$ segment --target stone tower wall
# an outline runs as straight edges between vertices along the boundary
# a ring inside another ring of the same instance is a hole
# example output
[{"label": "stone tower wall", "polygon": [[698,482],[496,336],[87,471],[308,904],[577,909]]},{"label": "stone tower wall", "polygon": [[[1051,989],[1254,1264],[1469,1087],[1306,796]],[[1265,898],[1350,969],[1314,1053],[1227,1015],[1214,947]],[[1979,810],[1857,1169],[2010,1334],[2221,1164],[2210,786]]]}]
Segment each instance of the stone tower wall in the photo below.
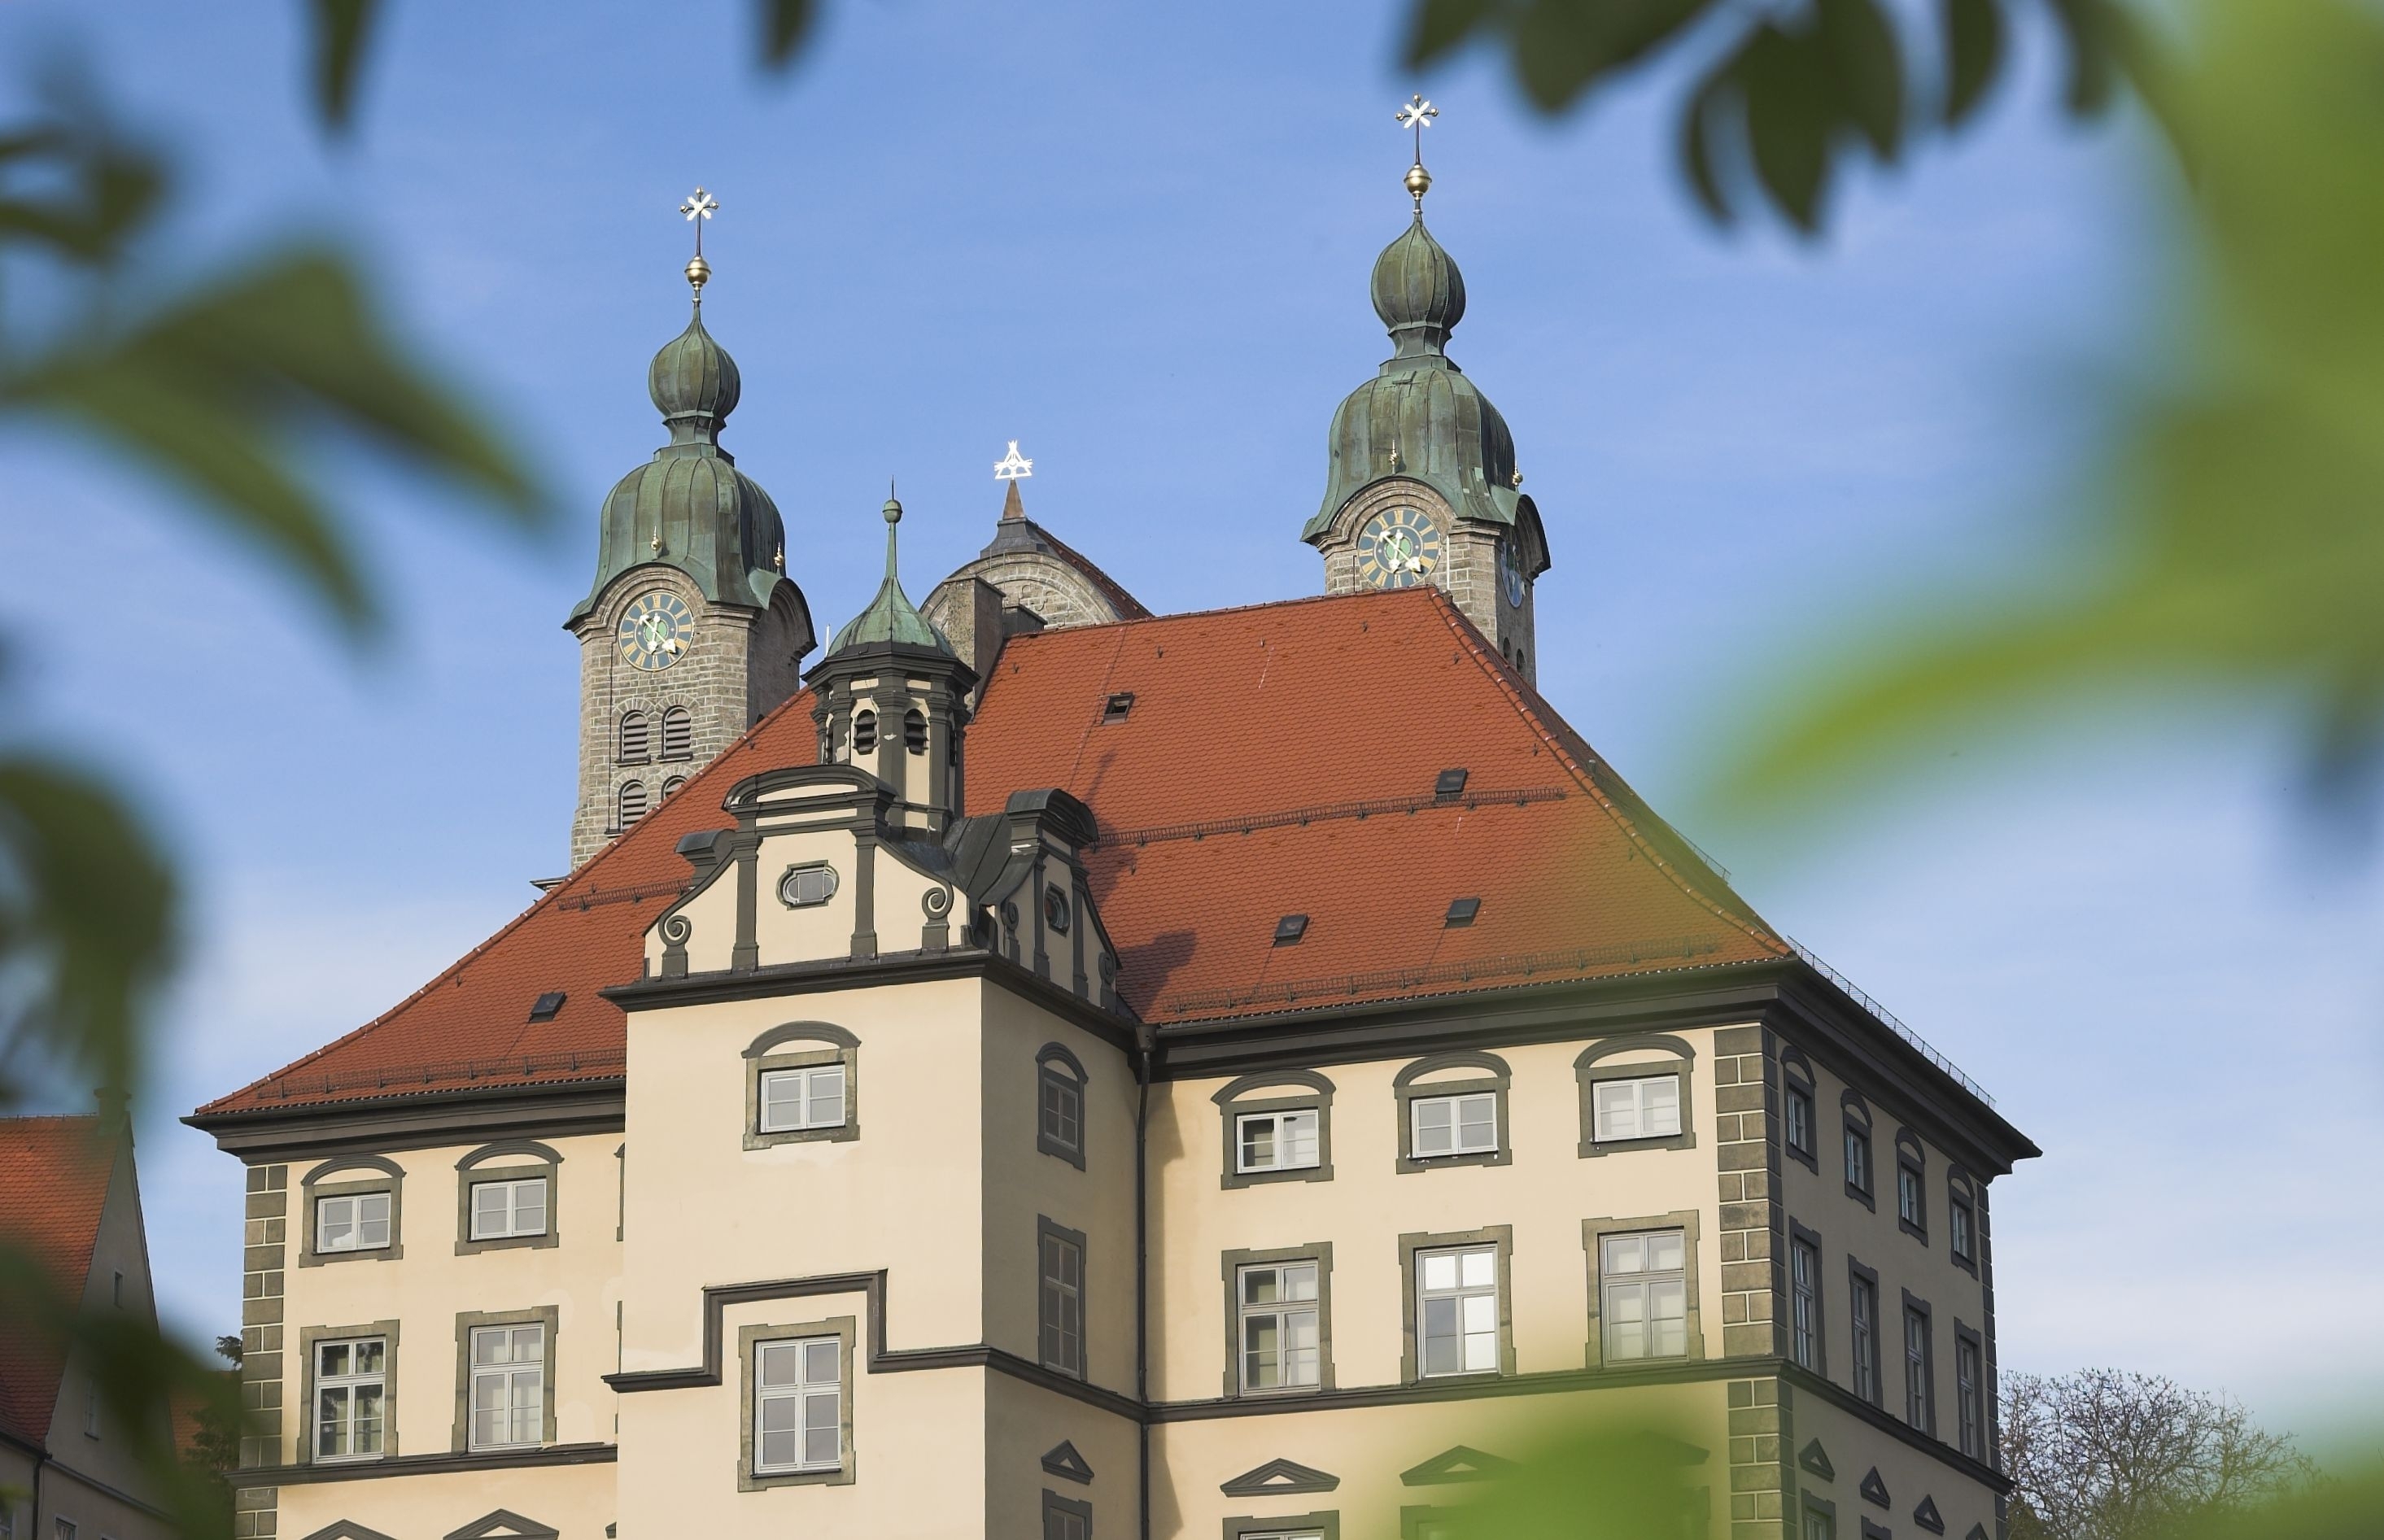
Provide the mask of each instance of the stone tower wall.
[{"label": "stone tower wall", "polygon": [[1522,531],[1458,519],[1439,495],[1419,482],[1391,478],[1378,483],[1350,500],[1317,543],[1324,561],[1327,594],[1355,593],[1367,586],[1358,568],[1356,547],[1359,533],[1375,514],[1395,507],[1415,507],[1428,515],[1442,531],[1443,558],[1428,580],[1447,593],[1459,610],[1510,660],[1521,653],[1521,670],[1528,680],[1535,680],[1537,659],[1530,585],[1520,606],[1508,604],[1502,590],[1501,541],[1522,539]]}]

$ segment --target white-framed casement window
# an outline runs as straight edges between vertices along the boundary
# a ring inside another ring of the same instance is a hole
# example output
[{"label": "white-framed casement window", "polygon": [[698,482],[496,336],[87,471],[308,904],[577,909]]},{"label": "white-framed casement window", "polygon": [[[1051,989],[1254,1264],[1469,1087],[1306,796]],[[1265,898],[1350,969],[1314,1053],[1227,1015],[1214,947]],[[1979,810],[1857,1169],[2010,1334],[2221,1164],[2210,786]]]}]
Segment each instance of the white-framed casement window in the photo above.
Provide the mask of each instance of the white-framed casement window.
[{"label": "white-framed casement window", "polygon": [[391,1195],[386,1191],[318,1198],[316,1203],[316,1252],[326,1253],[387,1248],[391,1243]]},{"label": "white-framed casement window", "polygon": [[1857,1397],[1877,1406],[1881,1401],[1878,1291],[1876,1282],[1856,1273],[1850,1281],[1851,1345],[1854,1390]]},{"label": "white-framed casement window", "polygon": [[1975,1264],[1974,1211],[1971,1204],[1957,1197],[1949,1202],[1948,1212],[1951,1252],[1957,1261]]},{"label": "white-framed casement window", "polygon": [[1426,1377],[1497,1372],[1500,1364],[1496,1248],[1491,1245],[1417,1253],[1417,1319],[1421,1373]]},{"label": "white-framed casement window", "polygon": [[383,1452],[388,1366],[386,1338],[370,1337],[341,1340],[317,1340],[314,1346],[314,1459],[323,1461],[378,1457]]},{"label": "white-framed casement window", "polygon": [[1492,1152],[1497,1149],[1496,1094],[1485,1091],[1460,1095],[1414,1098],[1410,1102],[1412,1159],[1426,1160],[1436,1157]]},{"label": "white-framed casement window", "polygon": [[760,1076],[759,1131],[764,1134],[842,1127],[846,1118],[846,1076],[842,1063],[833,1063],[764,1072]]},{"label": "white-framed casement window", "polygon": [[1039,1352],[1043,1366],[1082,1377],[1086,1373],[1084,1337],[1084,1263],[1083,1236],[1044,1220],[1039,1225]]},{"label": "white-framed casement window", "polygon": [[1680,1132],[1680,1077],[1676,1073],[1655,1076],[1597,1082],[1594,1091],[1594,1138],[1600,1143],[1677,1136]]},{"label": "white-framed casement window", "polygon": [[1814,1134],[1815,1104],[1810,1090],[1791,1081],[1785,1087],[1783,1101],[1784,1107],[1785,1142],[1790,1150],[1811,1161],[1816,1156]]},{"label": "white-framed casement window", "polygon": [[1605,1362],[1687,1356],[1685,1245],[1684,1231],[1668,1230],[1601,1236],[1600,1242],[1601,1320]]},{"label": "white-framed casement window", "polygon": [[1933,1430],[1932,1362],[1930,1317],[1925,1311],[1907,1306],[1905,1311],[1905,1347],[1907,1423],[1925,1434]]},{"label": "white-framed casement window", "polygon": [[1803,1369],[1819,1370],[1820,1310],[1819,1293],[1819,1253],[1816,1245],[1798,1236],[1792,1239],[1790,1252],[1791,1341],[1793,1359]]},{"label": "white-framed casement window", "polygon": [[840,1468],[840,1344],[835,1336],[757,1343],[754,1348],[753,1469],[756,1474],[827,1472]]},{"label": "white-framed casement window", "polygon": [[1247,1265],[1238,1270],[1236,1289],[1240,1323],[1241,1388],[1247,1393],[1317,1387],[1321,1382],[1320,1275],[1316,1261]]},{"label": "white-framed casement window", "polygon": [[478,1183],[471,1186],[470,1238],[475,1241],[546,1235],[548,1224],[547,1180],[543,1177]]},{"label": "white-framed casement window", "polygon": [[1241,1114],[1235,1119],[1236,1171],[1243,1174],[1315,1169],[1321,1162],[1320,1113],[1316,1108]]},{"label": "white-framed casement window", "polygon": [[1979,1344],[1966,1336],[1956,1336],[1956,1360],[1959,1448],[1964,1455],[1980,1459],[1985,1459],[1985,1431],[1982,1352]]},{"label": "white-framed casement window", "polygon": [[542,1323],[473,1327],[470,1335],[470,1447],[474,1450],[535,1446],[542,1442],[546,1332]]}]

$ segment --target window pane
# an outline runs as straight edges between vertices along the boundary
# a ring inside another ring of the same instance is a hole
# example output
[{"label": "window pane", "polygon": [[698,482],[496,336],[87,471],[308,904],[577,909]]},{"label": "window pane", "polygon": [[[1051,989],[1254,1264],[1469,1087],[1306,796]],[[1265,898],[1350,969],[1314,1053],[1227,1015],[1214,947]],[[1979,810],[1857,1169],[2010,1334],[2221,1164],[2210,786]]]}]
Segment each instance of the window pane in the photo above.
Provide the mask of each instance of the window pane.
[{"label": "window pane", "polygon": [[1446,1099],[1418,1100],[1414,1105],[1415,1128],[1414,1135],[1415,1153],[1421,1155],[1448,1154],[1452,1149],[1452,1104]]},{"label": "window pane", "polygon": [[336,1376],[348,1374],[352,1348],[349,1343],[330,1343],[318,1346],[318,1372],[325,1376]]},{"label": "window pane", "polygon": [[379,1374],[384,1372],[386,1346],[382,1339],[373,1339],[355,1344],[354,1351],[354,1372],[360,1374]]},{"label": "window pane", "polygon": [[514,1185],[514,1217],[511,1233],[517,1236],[543,1235],[546,1229],[546,1185],[542,1179]]},{"label": "window pane", "polygon": [[825,1128],[840,1126],[844,1122],[844,1071],[839,1065],[826,1067],[814,1071],[811,1076],[809,1104],[809,1122],[811,1126]]},{"label": "window pane", "polygon": [[1423,1287],[1433,1290],[1453,1288],[1457,1284],[1457,1256],[1453,1253],[1426,1253],[1423,1259]]},{"label": "window pane", "polygon": [[805,1344],[805,1382],[814,1386],[837,1385],[839,1379],[838,1344],[832,1340],[823,1339]]},{"label": "window pane", "polygon": [[1466,1150],[1490,1149],[1496,1147],[1495,1124],[1495,1099],[1487,1094],[1459,1099],[1458,1105],[1459,1120],[1459,1148]]},{"label": "window pane", "polygon": [[1315,1299],[1318,1292],[1318,1269],[1314,1263],[1290,1264],[1280,1270],[1284,1298],[1296,1300]]},{"label": "window pane", "polygon": [[1600,1082],[1595,1087],[1595,1121],[1594,1136],[1601,1140],[1630,1138],[1637,1134],[1630,1085],[1620,1082]]},{"label": "window pane", "polygon": [[329,1198],[318,1200],[318,1222],[317,1250],[326,1251],[348,1248],[354,1242],[353,1201],[344,1198]]},{"label": "window pane", "polygon": [[832,1394],[813,1394],[805,1396],[804,1464],[827,1469],[836,1466],[839,1459],[837,1397]]},{"label": "window pane", "polygon": [[1429,1298],[1423,1301],[1424,1372],[1428,1374],[1457,1372],[1460,1362],[1458,1347],[1457,1301],[1452,1298]]},{"label": "window pane", "polygon": [[1243,1347],[1246,1382],[1250,1388],[1273,1388],[1281,1384],[1278,1370],[1280,1361],[1279,1318],[1272,1314],[1247,1317],[1244,1323]]},{"label": "window pane", "polygon": [[1461,1301],[1461,1314],[1463,1329],[1469,1335],[1486,1333],[1495,1335],[1496,1327],[1496,1306],[1493,1295],[1467,1295]]},{"label": "window pane", "polygon": [[1277,1270],[1271,1268],[1249,1268],[1243,1272],[1244,1303],[1248,1304],[1271,1304],[1280,1298],[1280,1279]]},{"label": "window pane", "polygon": [[359,1385],[355,1391],[353,1449],[355,1454],[367,1454],[379,1452],[383,1387],[377,1384]]},{"label": "window pane", "polygon": [[[798,1432],[792,1427],[765,1429],[763,1435],[760,1462],[768,1469],[784,1469],[797,1465],[801,1457]],[[790,1414],[794,1404],[790,1400],[785,1403]]]},{"label": "window pane", "polygon": [[1241,1148],[1240,1169],[1247,1171],[1273,1169],[1277,1165],[1275,1119],[1270,1115],[1246,1116],[1239,1120]]},{"label": "window pane", "polygon": [[1676,1075],[1645,1081],[1644,1132],[1650,1136],[1673,1136],[1680,1132],[1679,1101],[1679,1080]]},{"label": "window pane", "polygon": [[1320,1163],[1318,1113],[1311,1110],[1283,1114],[1281,1124],[1285,1150],[1282,1164],[1288,1168],[1300,1169],[1312,1168]]},{"label": "window pane", "polygon": [[1684,1261],[1684,1231],[1658,1232],[1645,1237],[1647,1264],[1649,1271],[1681,1270]]},{"label": "window pane", "polygon": [[1646,1236],[1632,1235],[1607,1237],[1604,1242],[1603,1272],[1608,1274],[1634,1273],[1645,1270]]},{"label": "window pane", "polygon": [[790,1387],[799,1383],[801,1348],[796,1343],[764,1344],[760,1348],[758,1377],[761,1385],[766,1388]]}]

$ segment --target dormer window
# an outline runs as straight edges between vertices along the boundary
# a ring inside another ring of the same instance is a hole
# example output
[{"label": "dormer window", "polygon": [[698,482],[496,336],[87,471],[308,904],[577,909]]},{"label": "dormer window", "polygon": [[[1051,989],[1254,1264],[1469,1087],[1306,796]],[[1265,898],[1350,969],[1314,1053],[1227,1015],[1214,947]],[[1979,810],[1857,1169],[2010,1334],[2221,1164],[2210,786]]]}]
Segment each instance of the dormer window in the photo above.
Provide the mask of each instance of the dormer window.
[{"label": "dormer window", "polygon": [[1101,720],[1104,725],[1119,723],[1127,719],[1136,699],[1135,693],[1131,691],[1111,693],[1106,699]]},{"label": "dormer window", "polygon": [[875,753],[878,738],[878,724],[875,711],[863,710],[855,714],[853,720],[852,739],[853,752],[857,758]]}]

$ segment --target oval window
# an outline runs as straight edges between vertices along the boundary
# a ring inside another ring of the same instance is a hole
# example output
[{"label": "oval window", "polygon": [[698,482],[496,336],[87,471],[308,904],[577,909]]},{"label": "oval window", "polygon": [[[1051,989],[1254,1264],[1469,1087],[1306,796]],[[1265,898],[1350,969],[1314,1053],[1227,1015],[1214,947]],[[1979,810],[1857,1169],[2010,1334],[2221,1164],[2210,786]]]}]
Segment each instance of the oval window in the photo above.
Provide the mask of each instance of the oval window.
[{"label": "oval window", "polygon": [[1070,901],[1067,893],[1057,885],[1047,886],[1044,900],[1044,911],[1046,923],[1052,931],[1061,934],[1068,933],[1071,916]]},{"label": "oval window", "polygon": [[790,908],[813,907],[826,903],[838,892],[838,879],[835,867],[823,863],[790,867],[783,876],[778,888],[778,895],[783,904]]}]

